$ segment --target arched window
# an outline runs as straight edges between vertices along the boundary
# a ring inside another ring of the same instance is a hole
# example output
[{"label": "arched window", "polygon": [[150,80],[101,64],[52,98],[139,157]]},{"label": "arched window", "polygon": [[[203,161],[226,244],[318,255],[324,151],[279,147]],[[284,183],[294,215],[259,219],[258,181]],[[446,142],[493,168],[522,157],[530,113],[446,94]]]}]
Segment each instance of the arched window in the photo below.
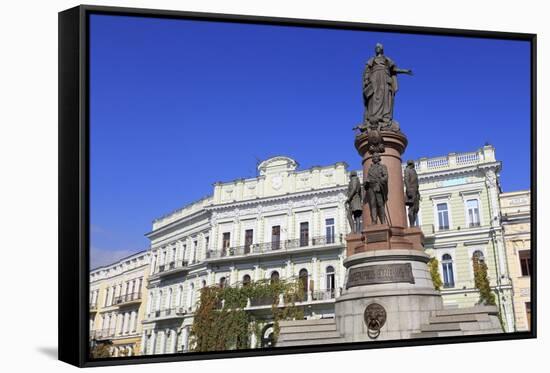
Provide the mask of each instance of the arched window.
[{"label": "arched window", "polygon": [[147,313],[151,313],[152,311],[153,304],[154,300],[154,296],[152,291],[150,292],[149,293],[149,299],[147,305]]},{"label": "arched window", "polygon": [[171,309],[172,307],[172,298],[173,292],[172,288],[169,288],[168,295],[166,303],[166,307],[164,308]]},{"label": "arched window", "polygon": [[248,275],[244,275],[243,278],[242,282],[243,286],[247,286],[249,285],[251,281],[251,277],[247,274]]},{"label": "arched window", "polygon": [[188,302],[187,306],[190,310],[193,306],[194,298],[194,284],[190,282],[189,287]]},{"label": "arched window", "polygon": [[451,255],[445,253],[442,257],[442,261],[443,277],[444,287],[447,288],[454,287],[454,282],[453,263]]},{"label": "arched window", "polygon": [[301,291],[302,289],[304,299],[307,299],[308,287],[308,271],[305,269],[301,269],[299,272],[299,280]]},{"label": "arched window", "polygon": [[220,288],[224,288],[226,285],[226,279],[227,278],[224,277],[220,278],[219,284]]},{"label": "arched window", "polygon": [[335,272],[334,267],[330,266],[329,265],[326,269],[326,288],[328,292],[330,292],[331,299],[333,296],[334,298],[335,282]]},{"label": "arched window", "polygon": [[274,325],[271,323],[266,325],[262,328],[261,335],[261,339],[260,343],[262,348],[271,347],[275,346],[274,345]]},{"label": "arched window", "polygon": [[160,311],[162,300],[163,294],[162,289],[159,293],[158,298],[156,300],[156,306],[155,311]]},{"label": "arched window", "polygon": [[271,274],[270,278],[270,282],[273,283],[278,282],[280,277],[279,278],[279,273],[277,271],[273,271]]},{"label": "arched window", "polygon": [[475,270],[476,264],[483,263],[485,259],[483,254],[484,253],[479,250],[477,250],[473,252],[472,257],[472,268],[475,275]]},{"label": "arched window", "polygon": [[202,288],[206,287],[206,280],[202,280],[201,286]]},{"label": "arched window", "polygon": [[176,306],[182,306],[183,296],[182,298],[183,292],[183,287],[181,284],[178,288],[177,292],[176,301]]},{"label": "arched window", "polygon": [[484,255],[482,251],[478,250],[477,250],[472,254],[472,258],[473,258],[480,261],[481,262],[485,261]]}]

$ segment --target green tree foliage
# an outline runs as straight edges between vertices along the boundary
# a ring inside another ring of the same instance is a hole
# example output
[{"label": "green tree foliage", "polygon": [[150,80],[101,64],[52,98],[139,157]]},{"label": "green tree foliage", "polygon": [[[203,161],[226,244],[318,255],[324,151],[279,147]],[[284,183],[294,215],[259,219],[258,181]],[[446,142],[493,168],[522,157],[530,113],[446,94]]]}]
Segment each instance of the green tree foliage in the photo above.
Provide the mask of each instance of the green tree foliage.
[{"label": "green tree foliage", "polygon": [[472,258],[474,274],[474,280],[475,286],[479,291],[480,295],[479,299],[478,304],[489,305],[496,305],[495,299],[496,300],[495,296],[491,290],[490,283],[488,277],[487,270],[487,266],[484,260],[480,260],[480,258],[474,255]]},{"label": "green tree foliage", "polygon": [[108,358],[113,357],[112,352],[111,354],[112,344],[109,342],[104,342],[96,344],[90,351],[90,354],[93,359]]},{"label": "green tree foliage", "polygon": [[[206,287],[202,289],[198,306],[195,312],[194,321],[190,332],[192,350],[197,352],[216,351],[235,349],[246,349],[250,347],[249,335],[254,334],[259,337],[260,330],[259,323],[250,313],[245,310],[248,300],[261,299],[269,301],[271,305],[271,315],[274,322],[275,337],[279,334],[279,320],[303,319],[303,309],[295,306],[295,302],[303,298],[303,292],[298,282],[272,281],[263,280],[238,287]],[[278,306],[280,294],[283,294],[284,306]]]},{"label": "green tree foliage", "polygon": [[440,290],[443,284],[441,278],[439,270],[439,264],[438,260],[434,257],[433,257],[429,260],[428,265],[433,283],[435,290]]}]

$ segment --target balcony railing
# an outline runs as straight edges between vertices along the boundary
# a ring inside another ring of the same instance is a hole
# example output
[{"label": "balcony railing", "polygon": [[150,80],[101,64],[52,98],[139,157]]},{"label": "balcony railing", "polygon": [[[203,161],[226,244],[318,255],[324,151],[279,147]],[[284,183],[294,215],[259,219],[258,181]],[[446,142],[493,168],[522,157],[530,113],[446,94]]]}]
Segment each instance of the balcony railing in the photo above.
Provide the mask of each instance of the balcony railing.
[{"label": "balcony railing", "polygon": [[265,296],[261,297],[251,298],[249,304],[251,307],[260,306],[265,306],[269,305],[270,306],[279,301],[278,300],[278,299],[271,296]]},{"label": "balcony railing", "polygon": [[156,318],[173,317],[179,317],[184,315],[189,312],[190,312],[190,308],[182,306],[178,306],[176,307],[166,308],[154,311],[148,313],[147,318],[152,319]]},{"label": "balcony railing", "polygon": [[334,299],[336,294],[336,290],[334,289],[328,289],[324,290],[312,291],[312,299],[315,300],[325,300]]},{"label": "balcony railing", "polygon": [[136,302],[141,301],[141,292],[133,292],[135,293],[131,293],[115,297],[113,301],[114,306],[115,305],[120,305],[128,303],[132,303]]},{"label": "balcony railing", "polygon": [[115,328],[111,328],[109,329],[104,329],[92,330],[90,333],[90,338],[98,340],[99,339],[105,339],[110,338],[115,336]]},{"label": "balcony railing", "polygon": [[90,312],[98,311],[97,310],[98,305],[97,302],[93,303],[91,303],[89,304],[89,308]]},{"label": "balcony railing", "polygon": [[470,222],[469,225],[470,228],[480,227],[481,225],[481,223],[479,222]]},{"label": "balcony railing", "polygon": [[320,236],[307,239],[301,238],[283,241],[279,240],[236,247],[224,248],[220,251],[216,250],[211,250],[206,253],[206,258],[209,259],[248,255],[272,252],[275,251],[284,251],[317,246],[323,246],[343,243],[343,239],[342,235],[330,235],[328,236]]},{"label": "balcony railing", "polygon": [[166,264],[158,265],[156,273],[160,273],[169,272],[177,269],[181,269],[186,267],[190,265],[189,264],[188,261],[184,260],[180,260],[176,261],[173,261]]}]

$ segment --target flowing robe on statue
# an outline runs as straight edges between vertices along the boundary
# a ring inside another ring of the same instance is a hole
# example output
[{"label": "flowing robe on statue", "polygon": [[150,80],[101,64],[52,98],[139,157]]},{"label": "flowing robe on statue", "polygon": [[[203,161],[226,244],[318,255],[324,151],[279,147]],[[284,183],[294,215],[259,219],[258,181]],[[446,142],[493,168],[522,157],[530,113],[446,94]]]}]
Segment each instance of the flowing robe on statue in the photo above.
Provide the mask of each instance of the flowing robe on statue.
[{"label": "flowing robe on statue", "polygon": [[370,120],[377,122],[381,120],[388,123],[393,119],[393,100],[398,88],[396,75],[395,71],[396,67],[395,63],[389,58],[383,55],[379,55],[369,59],[366,65],[363,78],[363,97],[366,111],[365,114],[365,121]]}]

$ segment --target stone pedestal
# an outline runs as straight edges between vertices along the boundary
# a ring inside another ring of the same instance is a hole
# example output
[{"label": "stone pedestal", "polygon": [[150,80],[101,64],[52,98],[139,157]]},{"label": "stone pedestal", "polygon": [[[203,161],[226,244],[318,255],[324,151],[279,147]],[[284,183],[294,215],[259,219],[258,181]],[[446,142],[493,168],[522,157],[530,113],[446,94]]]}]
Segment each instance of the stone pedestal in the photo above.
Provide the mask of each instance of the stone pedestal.
[{"label": "stone pedestal", "polygon": [[[411,338],[412,335],[421,331],[421,326],[427,324],[432,313],[442,309],[442,299],[439,292],[435,290],[427,264],[429,257],[424,251],[424,236],[418,227],[409,227],[406,211],[401,157],[407,145],[407,138],[400,132],[381,131],[370,139],[366,132],[356,136],[355,145],[362,158],[363,175],[365,179],[372,162],[373,149],[378,149],[382,164],[386,166],[388,173],[388,199],[386,209],[387,221],[383,224],[373,224],[368,203],[363,206],[363,230],[361,234],[353,233],[347,236],[347,259],[343,262],[346,269],[345,288],[341,296],[336,299],[335,307],[336,323],[340,332],[345,340],[350,342],[359,341],[397,339]],[[380,319],[373,322],[373,315]]]},{"label": "stone pedestal", "polygon": [[[439,292],[435,290],[427,264],[430,256],[418,250],[391,249],[393,250],[370,250],[350,256],[343,262],[347,270],[346,281],[346,287],[341,296],[336,299],[335,308],[336,322],[339,330],[346,342],[399,339],[410,338],[412,334],[420,332],[423,324],[428,324],[431,312],[442,309],[442,299]],[[380,334],[374,338],[369,332],[365,318],[365,311],[370,304],[376,304],[382,306],[386,314],[386,319],[380,330]]]}]

